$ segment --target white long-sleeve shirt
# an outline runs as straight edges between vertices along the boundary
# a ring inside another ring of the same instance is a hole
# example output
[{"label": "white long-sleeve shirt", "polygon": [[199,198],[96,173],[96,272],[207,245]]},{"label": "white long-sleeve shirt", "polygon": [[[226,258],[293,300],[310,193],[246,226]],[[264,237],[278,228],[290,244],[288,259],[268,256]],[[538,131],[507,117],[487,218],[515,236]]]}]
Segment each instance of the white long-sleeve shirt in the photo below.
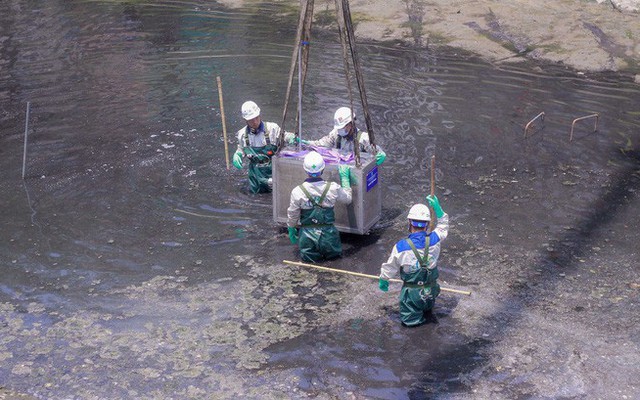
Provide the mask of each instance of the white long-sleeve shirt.
[{"label": "white long-sleeve shirt", "polygon": [[[271,144],[276,145],[281,129],[277,123],[263,121],[264,129],[254,133],[247,133],[247,126],[244,127],[237,132],[238,148],[242,153],[246,145],[245,140],[245,134],[246,132],[250,148],[251,147],[263,147],[267,145],[266,135],[268,135]],[[296,134],[285,131],[285,142],[286,142],[293,138]]]},{"label": "white long-sleeve shirt", "polygon": [[370,142],[368,133],[360,130],[355,134],[353,140],[349,140],[345,137],[339,137],[337,129],[334,129],[328,134],[320,139],[308,141],[308,145],[332,148],[337,148],[338,141],[340,141],[340,152],[349,153],[354,153],[354,148],[355,136],[360,135],[360,150],[372,154],[377,154]]},{"label": "white long-sleeve shirt", "polygon": [[[449,228],[449,215],[445,213],[438,220],[436,228],[428,235],[423,231],[410,234],[409,238],[414,244],[421,257],[424,257],[425,251],[425,247],[428,247],[428,269],[434,269],[437,265],[441,247],[441,241],[447,237]],[[380,278],[388,280],[399,274],[401,266],[407,271],[410,271],[417,266],[418,260],[406,240],[402,239],[396,243],[393,248],[391,254],[386,262],[381,265],[381,269]]]},{"label": "white long-sleeve shirt", "polygon": [[[311,196],[318,198],[321,196],[327,184],[331,185],[321,205],[323,207],[334,207],[336,203],[350,204],[352,200],[352,191],[351,187],[345,188],[334,182],[326,182],[320,178],[314,179],[312,178],[302,183]],[[300,187],[296,186],[291,192],[290,205],[287,211],[288,218],[287,225],[290,227],[295,227],[299,224],[301,208],[307,210],[313,208],[313,203],[307,197]]]}]

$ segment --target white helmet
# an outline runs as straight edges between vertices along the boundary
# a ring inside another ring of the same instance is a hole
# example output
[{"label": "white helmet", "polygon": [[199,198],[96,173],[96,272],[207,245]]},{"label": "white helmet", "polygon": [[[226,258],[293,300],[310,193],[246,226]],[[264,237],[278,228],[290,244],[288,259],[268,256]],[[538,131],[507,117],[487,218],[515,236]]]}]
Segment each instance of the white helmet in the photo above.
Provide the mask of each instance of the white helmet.
[{"label": "white helmet", "polygon": [[430,213],[428,207],[424,204],[416,204],[411,207],[408,214],[408,218],[411,222],[413,226],[421,227],[425,227],[430,220]]},{"label": "white helmet", "polygon": [[306,172],[312,174],[316,174],[320,173],[324,170],[325,166],[325,162],[323,158],[319,153],[315,151],[311,151],[304,157],[303,167]]},{"label": "white helmet", "polygon": [[260,115],[260,109],[256,103],[252,101],[246,101],[242,106],[241,110],[242,112],[242,117],[246,120],[250,120]]},{"label": "white helmet", "polygon": [[[349,122],[352,122],[352,114],[350,107],[341,107],[335,112],[334,117],[334,129],[341,129],[345,127]],[[354,113],[353,118],[356,118]]]}]

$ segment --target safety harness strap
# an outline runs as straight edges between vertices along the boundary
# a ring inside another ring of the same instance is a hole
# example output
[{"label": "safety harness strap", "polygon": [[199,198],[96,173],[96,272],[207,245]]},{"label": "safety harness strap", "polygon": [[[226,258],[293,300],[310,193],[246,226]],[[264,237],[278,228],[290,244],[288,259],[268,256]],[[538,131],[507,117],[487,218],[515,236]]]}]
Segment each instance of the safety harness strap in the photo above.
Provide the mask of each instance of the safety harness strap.
[{"label": "safety harness strap", "polygon": [[[243,137],[245,145],[245,147],[250,147],[250,144],[248,135],[250,130],[249,126],[247,126],[244,133]],[[264,133],[265,141],[267,146],[271,144],[270,141],[269,132],[267,131],[267,127],[266,123],[262,122],[262,123],[264,127]]]},{"label": "safety harness strap", "polygon": [[325,188],[321,195],[321,196],[317,202],[315,200],[311,194],[306,189],[303,184],[299,185],[299,187],[307,197],[314,205],[318,207],[323,207],[321,205],[325,198],[330,186],[330,182],[326,182]]},{"label": "safety harness strap", "polygon": [[406,240],[409,245],[411,248],[421,267],[428,267],[428,248],[429,247],[425,248],[425,255],[424,257],[420,256],[419,252],[414,244],[411,240],[407,238]]},{"label": "safety harness strap", "polygon": [[247,126],[244,133],[243,137],[245,148],[251,147],[250,146],[249,140],[248,136],[248,133],[249,127]]}]

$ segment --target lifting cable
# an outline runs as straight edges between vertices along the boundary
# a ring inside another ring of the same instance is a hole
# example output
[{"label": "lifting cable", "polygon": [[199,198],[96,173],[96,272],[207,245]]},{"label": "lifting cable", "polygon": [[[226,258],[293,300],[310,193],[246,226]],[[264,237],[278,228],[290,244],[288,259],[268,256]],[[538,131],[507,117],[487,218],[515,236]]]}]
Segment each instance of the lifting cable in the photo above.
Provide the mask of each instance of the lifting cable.
[{"label": "lifting cable", "polygon": [[[342,0],[335,0],[337,16],[338,31],[342,48],[343,61],[346,83],[348,94],[352,125],[356,126],[354,115],[353,98],[353,94],[351,82],[351,77],[348,59],[348,50],[349,52],[348,44],[349,36],[346,31],[347,29],[345,19],[346,21],[345,13]],[[354,138],[354,154],[356,166],[360,166],[360,148],[357,133]]]},{"label": "lifting cable", "polygon": [[[354,112],[350,70],[348,60],[351,59],[363,109],[364,118],[371,145],[376,149],[373,128],[371,121],[364,83],[355,43],[355,37],[348,0],[335,0],[338,28],[342,49],[346,81],[352,118]],[[288,84],[286,92],[281,129],[278,144],[278,152],[284,143],[285,124],[296,65],[296,61],[300,61],[297,67],[302,69],[300,74],[301,78],[300,87],[303,88],[308,68],[309,50],[309,44],[313,14],[313,0],[301,0],[301,7],[295,43],[292,56]],[[356,165],[360,167],[360,144],[355,142],[354,149]],[[301,107],[299,104],[296,119],[296,124],[301,117]],[[353,140],[357,141],[357,135]],[[301,51],[300,46],[303,46]]]},{"label": "lifting cable", "polygon": [[[369,135],[369,140],[374,149],[376,148],[375,144],[373,128],[371,121],[364,82],[357,52],[354,32],[348,0],[336,0],[336,5],[338,12],[338,20],[342,19],[345,33],[341,32],[341,40],[343,47],[343,53],[350,98],[352,104],[351,87],[349,78],[346,46],[348,45],[351,55],[351,57],[362,104],[366,127]],[[359,143],[353,147],[358,149],[356,153],[356,164],[360,165],[359,148]],[[350,105],[353,113],[353,104]]]}]

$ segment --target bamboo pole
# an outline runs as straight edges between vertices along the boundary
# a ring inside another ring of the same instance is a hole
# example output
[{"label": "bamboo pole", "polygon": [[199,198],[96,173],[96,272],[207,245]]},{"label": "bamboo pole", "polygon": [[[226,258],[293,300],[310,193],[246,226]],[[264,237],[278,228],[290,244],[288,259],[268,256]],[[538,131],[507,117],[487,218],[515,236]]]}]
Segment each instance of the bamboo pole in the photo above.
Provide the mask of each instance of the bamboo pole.
[{"label": "bamboo pole", "polygon": [[221,79],[218,75],[216,79],[217,80],[220,108],[222,122],[223,134],[225,152],[225,156],[227,171],[230,167],[228,144],[226,126],[225,115],[224,110],[223,99]]},{"label": "bamboo pole", "polygon": [[[283,263],[292,265],[308,267],[319,269],[324,271],[342,273],[360,277],[364,277],[374,279],[379,279],[379,276],[372,275],[349,271],[319,266],[305,263],[283,260]],[[440,287],[441,291],[456,293],[460,294],[471,295],[471,291],[466,291],[455,289]],[[403,281],[399,279],[389,279],[390,282],[396,282],[403,283]]]},{"label": "bamboo pole", "polygon": [[303,84],[302,77],[302,53],[303,43],[298,48],[298,101],[297,114],[298,126],[297,131],[299,140],[298,145],[298,151],[302,151],[302,96],[303,90],[302,88]]},{"label": "bamboo pole", "polygon": [[[433,196],[435,195],[435,155],[431,156],[430,181],[430,195]],[[430,217],[429,229],[432,233],[435,227],[435,222],[436,218],[434,209],[426,202],[429,209],[431,218]]]},{"label": "bamboo pole", "polygon": [[432,196],[435,195],[435,156],[434,154],[431,158],[431,184],[430,193]]}]

